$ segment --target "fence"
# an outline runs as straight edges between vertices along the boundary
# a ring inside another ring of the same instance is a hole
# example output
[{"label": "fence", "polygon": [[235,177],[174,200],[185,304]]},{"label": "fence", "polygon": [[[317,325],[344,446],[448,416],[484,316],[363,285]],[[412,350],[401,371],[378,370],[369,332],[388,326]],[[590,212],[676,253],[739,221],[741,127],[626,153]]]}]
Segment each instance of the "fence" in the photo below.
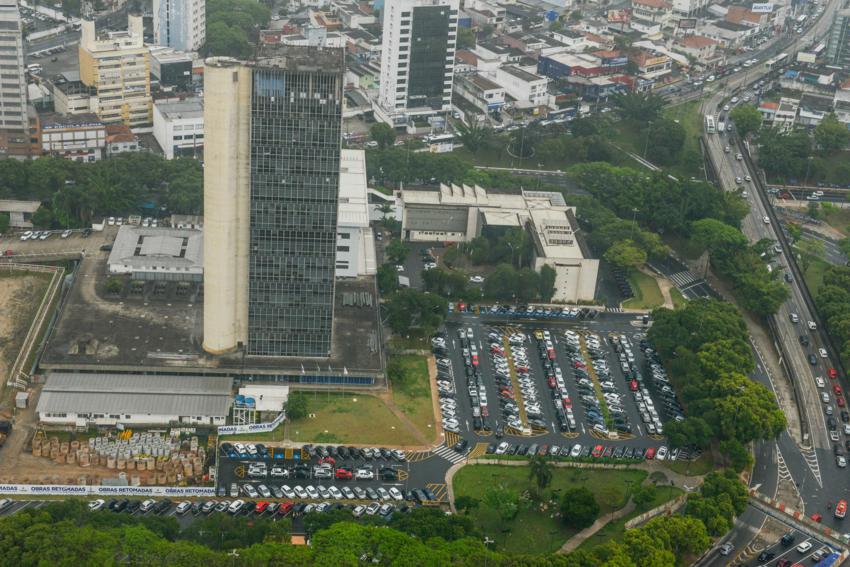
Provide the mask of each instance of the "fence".
[{"label": "fence", "polygon": [[625,525],[625,529],[631,529],[641,525],[654,518],[661,515],[670,515],[684,505],[687,498],[686,493],[678,497],[627,521]]},{"label": "fence", "polygon": [[0,485],[0,494],[14,496],[146,496],[199,497],[215,497],[215,489],[211,487],[171,487],[153,486],[149,487],[137,486],[91,486],[69,485],[30,485],[13,484],[9,485]]}]

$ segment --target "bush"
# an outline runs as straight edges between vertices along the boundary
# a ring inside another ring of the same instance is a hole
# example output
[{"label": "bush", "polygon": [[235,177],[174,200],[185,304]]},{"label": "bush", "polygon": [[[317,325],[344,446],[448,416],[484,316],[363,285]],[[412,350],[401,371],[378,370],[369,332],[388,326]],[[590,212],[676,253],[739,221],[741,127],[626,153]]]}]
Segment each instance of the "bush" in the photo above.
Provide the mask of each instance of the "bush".
[{"label": "bush", "polygon": [[597,518],[600,512],[600,507],[591,491],[585,487],[577,487],[566,491],[562,496],[561,505],[562,520],[568,527],[579,530],[589,527]]}]

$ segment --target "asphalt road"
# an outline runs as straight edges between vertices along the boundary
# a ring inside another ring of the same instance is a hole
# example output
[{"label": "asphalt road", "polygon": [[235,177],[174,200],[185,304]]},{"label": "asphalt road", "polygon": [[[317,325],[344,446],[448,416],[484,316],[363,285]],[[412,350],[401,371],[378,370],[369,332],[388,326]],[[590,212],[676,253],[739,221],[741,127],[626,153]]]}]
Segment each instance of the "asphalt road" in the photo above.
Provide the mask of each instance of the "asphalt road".
[{"label": "asphalt road", "polygon": [[[809,364],[808,355],[824,345],[824,340],[820,333],[806,329],[806,321],[814,320],[803,298],[799,282],[793,277],[790,286],[792,294],[773,319],[773,326],[788,355],[785,363],[800,394],[809,447],[798,447],[786,433],[780,436],[777,445],[783,458],[781,462],[762,451],[757,454],[755,473],[777,476],[784,475],[796,485],[802,497],[806,514],[821,513],[824,518],[823,523],[843,532],[847,530],[830,513],[828,506],[847,492],[850,482],[846,471],[836,467],[823,408],[814,376],[823,376],[826,382],[826,369],[831,366],[830,360],[817,356],[816,365]],[[722,135],[706,135],[707,147],[719,171],[720,184],[726,191],[735,191],[741,187],[735,183],[735,177],[756,176],[757,172],[748,169],[746,162],[735,159],[736,147],[728,154],[722,150],[729,143]],[[775,223],[764,223],[763,218],[768,215],[765,204],[753,187],[748,187],[748,198],[752,212],[743,220],[742,229],[751,241],[767,238],[778,240]],[[703,104],[703,112],[716,112],[726,98],[760,78],[765,71],[761,66],[757,73],[739,73],[728,77],[725,91],[717,92]],[[808,32],[779,48],[792,56],[796,48],[815,38],[823,37],[832,21],[837,2],[831,2],[823,15]],[[749,529],[737,529],[730,535],[738,553],[743,544],[751,539]],[[759,522],[759,514],[754,511],[742,515],[743,524],[751,526]],[[811,343],[807,349],[799,341],[800,335],[808,335]],[[797,313],[802,323],[791,323],[790,313]],[[770,494],[763,482],[760,491]],[[786,265],[786,260],[780,257],[778,265]],[[843,446],[844,438],[840,434],[840,441]],[[829,405],[836,406],[832,398]]]}]

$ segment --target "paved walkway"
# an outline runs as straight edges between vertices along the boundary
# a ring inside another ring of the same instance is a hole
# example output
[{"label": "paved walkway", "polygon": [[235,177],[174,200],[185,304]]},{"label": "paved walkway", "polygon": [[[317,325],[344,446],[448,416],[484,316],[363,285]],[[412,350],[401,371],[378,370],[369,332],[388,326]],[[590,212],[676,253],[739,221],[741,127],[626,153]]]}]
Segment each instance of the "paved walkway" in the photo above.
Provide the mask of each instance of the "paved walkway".
[{"label": "paved walkway", "polygon": [[675,308],[670,291],[674,286],[672,282],[666,278],[662,277],[645,267],[640,268],[640,270],[644,274],[653,278],[656,282],[661,292],[664,302],[662,306],[669,309],[673,309]]},{"label": "paved walkway", "polygon": [[574,536],[565,542],[556,553],[565,554],[572,552],[588,539],[594,535],[610,522],[621,518],[631,513],[636,507],[631,498],[624,507],[616,511],[612,514],[606,514],[602,517],[598,518],[591,526],[579,532]]}]

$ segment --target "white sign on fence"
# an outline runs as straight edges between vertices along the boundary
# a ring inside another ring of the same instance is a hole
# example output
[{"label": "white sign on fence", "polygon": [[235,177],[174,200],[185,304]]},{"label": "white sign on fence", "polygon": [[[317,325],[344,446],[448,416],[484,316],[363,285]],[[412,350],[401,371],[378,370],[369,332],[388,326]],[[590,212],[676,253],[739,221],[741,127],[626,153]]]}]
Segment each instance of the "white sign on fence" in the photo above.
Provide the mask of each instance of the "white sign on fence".
[{"label": "white sign on fence", "polygon": [[211,487],[174,487],[152,486],[88,486],[66,485],[33,485],[9,484],[0,486],[0,494],[7,495],[22,495],[35,496],[39,495],[60,496],[147,496],[198,497],[210,497],[215,496],[215,489]]},{"label": "white sign on fence", "polygon": [[217,431],[219,436],[249,433],[269,432],[274,430],[285,420],[285,412],[281,412],[272,422],[245,425],[219,426]]},{"label": "white sign on fence", "polygon": [[774,7],[773,3],[753,3],[751,9],[752,13],[771,13]]}]

